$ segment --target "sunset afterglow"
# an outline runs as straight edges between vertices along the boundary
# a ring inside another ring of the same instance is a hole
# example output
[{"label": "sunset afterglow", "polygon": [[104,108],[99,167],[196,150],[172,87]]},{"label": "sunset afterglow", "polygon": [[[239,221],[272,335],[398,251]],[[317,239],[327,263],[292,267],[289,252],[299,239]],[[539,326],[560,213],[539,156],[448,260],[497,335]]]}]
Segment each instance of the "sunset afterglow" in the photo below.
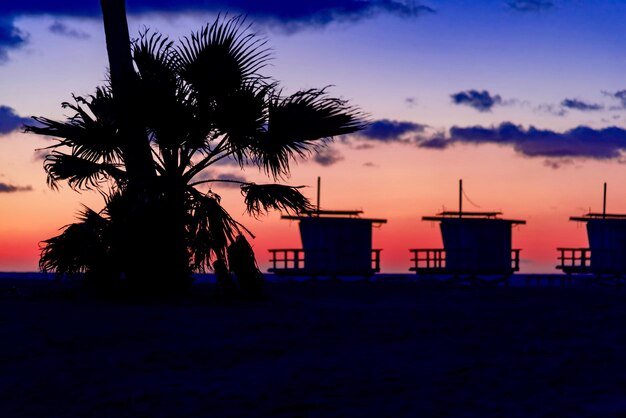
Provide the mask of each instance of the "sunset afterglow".
[{"label": "sunset afterglow", "polygon": [[[348,100],[365,112],[371,125],[361,133],[335,139],[309,158],[293,165],[287,184],[308,186],[304,194],[315,203],[317,178],[321,177],[321,207],[327,209],[359,209],[368,217],[388,219],[388,223],[374,229],[374,248],[382,248],[382,272],[409,272],[410,248],[442,246],[438,224],[420,220],[424,216],[458,208],[458,180],[463,179],[466,210],[499,210],[504,218],[525,220],[527,224],[513,227],[513,248],[521,248],[521,273],[555,272],[557,247],[582,247],[588,245],[584,225],[568,219],[602,209],[603,182],[608,184],[607,211],[626,214],[624,153],[626,149],[624,55],[626,5],[618,2],[445,1],[397,2],[369,1],[321,2],[319,6],[283,8],[280,2],[221,1],[212,6],[171,6],[171,2],[128,0],[131,37],[147,26],[175,38],[186,36],[214,18],[217,12],[246,13],[255,30],[265,35],[274,57],[264,72],[282,83],[289,93],[308,88],[328,86],[331,94]],[[37,271],[39,242],[56,234],[61,227],[71,222],[82,204],[99,210],[103,203],[98,193],[76,193],[64,186],[59,191],[49,190],[38,150],[49,144],[45,139],[20,132],[31,115],[61,119],[72,114],[60,106],[73,95],[90,95],[105,81],[107,62],[102,24],[97,7],[83,9],[78,2],[45,6],[26,1],[19,5],[0,5],[0,244],[0,271]],[[300,247],[297,221],[282,220],[277,212],[255,219],[245,214],[239,189],[217,185],[212,189],[219,194],[226,209],[256,235],[252,242],[262,271],[267,271],[270,248]],[[222,175],[263,183],[271,180],[253,167],[241,171],[237,164],[224,164],[215,169]]]}]

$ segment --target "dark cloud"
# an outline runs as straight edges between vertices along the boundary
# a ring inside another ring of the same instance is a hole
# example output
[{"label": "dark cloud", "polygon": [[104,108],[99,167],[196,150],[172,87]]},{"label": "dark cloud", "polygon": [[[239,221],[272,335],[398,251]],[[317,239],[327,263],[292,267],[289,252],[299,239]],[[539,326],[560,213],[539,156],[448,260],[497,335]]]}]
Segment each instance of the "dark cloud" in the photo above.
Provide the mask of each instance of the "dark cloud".
[{"label": "dark cloud", "polygon": [[481,112],[489,112],[496,105],[503,103],[501,96],[492,94],[485,90],[481,91],[473,90],[474,89],[456,93],[450,96],[454,104],[461,105],[467,105]]},{"label": "dark cloud", "polygon": [[605,95],[618,100],[620,101],[620,108],[626,108],[626,88],[625,90],[621,90],[613,93],[604,91],[602,93]]},{"label": "dark cloud", "polygon": [[539,129],[532,126],[527,128],[508,122],[489,127],[479,126],[462,127],[454,126],[447,132],[434,131],[426,125],[405,121],[392,121],[384,119],[372,123],[369,131],[352,135],[344,139],[348,145],[355,149],[354,143],[358,145],[363,138],[388,143],[398,143],[411,144],[425,149],[442,150],[458,144],[493,144],[512,147],[519,154],[530,157],[542,157],[547,159],[546,165],[553,168],[559,168],[565,165],[570,165],[578,159],[613,160],[620,162],[626,161],[626,129],[615,126],[597,129],[586,126],[581,126],[562,132],[545,129]]},{"label": "dark cloud", "polygon": [[[210,165],[213,167],[224,166],[235,167],[235,166],[239,167],[240,165],[238,161],[234,158],[230,157],[226,157],[216,161]],[[244,165],[247,165],[251,163],[249,160],[245,160]]]},{"label": "dark cloud", "polygon": [[565,166],[570,166],[575,164],[575,160],[574,160],[570,158],[562,158],[558,159],[546,159],[544,162],[544,166],[554,169],[559,169]]},{"label": "dark cloud", "polygon": [[344,142],[353,148],[365,139],[387,143],[401,143],[427,149],[444,150],[457,144],[493,144],[512,147],[517,153],[529,157],[541,157],[546,159],[545,165],[554,168],[570,165],[581,159],[610,160],[626,163],[626,129],[615,126],[597,129],[586,126],[581,126],[562,132],[538,128],[531,126],[527,128],[508,122],[489,127],[479,126],[462,127],[454,126],[447,132],[434,131],[431,127],[407,121],[392,121],[385,119],[373,122],[368,130],[342,138]]},{"label": "dark cloud", "polygon": [[410,108],[412,108],[416,106],[417,104],[417,99],[414,97],[407,97],[406,99],[405,97],[404,103]]},{"label": "dark cloud", "polygon": [[[436,12],[432,8],[414,0],[326,0],[304,1],[270,0],[261,1],[251,0],[126,0],[127,9],[130,14],[153,13],[205,12],[222,12],[245,13],[255,18],[268,19],[286,22],[299,22],[323,24],[343,18],[356,19],[383,12],[409,17]],[[0,15],[11,16],[45,14],[61,16],[91,17],[100,15],[99,2],[80,0],[49,1],[45,0],[22,0],[20,1],[3,1],[0,5]]]},{"label": "dark cloud", "polygon": [[434,136],[436,137],[424,139],[418,142],[420,148],[444,149],[449,146],[451,141],[441,136]]},{"label": "dark cloud", "polygon": [[[26,35],[14,26],[12,22],[0,19],[0,65],[6,62],[8,58],[8,52],[9,50],[18,48],[26,43],[27,39]],[[4,15],[0,11],[0,17]]]},{"label": "dark cloud", "polygon": [[[308,27],[321,27],[336,21],[354,21],[384,13],[409,18],[434,13],[434,9],[415,0],[317,0],[313,1],[257,0],[127,0],[127,9],[129,14],[159,13],[215,13],[246,14],[254,21],[266,23],[287,31],[295,31]],[[101,13],[98,1],[72,0],[55,1],[45,0],[1,0],[0,5],[0,15],[7,19],[0,23],[0,60],[6,59],[7,49],[19,47],[26,39],[12,24],[12,19],[18,16],[31,15],[45,15],[69,17],[99,17]]]},{"label": "dark cloud", "polygon": [[586,102],[576,99],[565,99],[561,102],[561,106],[568,109],[573,109],[583,111],[596,111],[604,109],[602,105],[594,103],[590,103]]},{"label": "dark cloud", "polygon": [[0,193],[11,193],[22,192],[31,191],[33,190],[32,186],[18,186],[0,182]]},{"label": "dark cloud", "polygon": [[366,143],[362,142],[363,143],[355,143],[357,144],[352,143],[348,143],[348,144],[352,149],[359,150],[364,150],[371,149],[375,147],[375,145],[370,143]]},{"label": "dark cloud", "polygon": [[335,164],[345,159],[344,158],[339,151],[334,148],[328,147],[320,150],[314,155],[313,160],[317,163],[323,166],[330,166]]},{"label": "dark cloud", "polygon": [[620,100],[623,107],[626,108],[626,90],[621,90],[619,91],[614,93],[613,96],[616,98]]},{"label": "dark cloud", "polygon": [[561,117],[566,116],[567,112],[563,107],[557,106],[550,104],[543,104],[534,108],[535,111],[548,113],[557,116]]},{"label": "dark cloud", "polygon": [[554,2],[550,0],[513,0],[506,3],[511,9],[522,12],[537,12],[550,9],[554,6]]},{"label": "dark cloud", "polygon": [[0,135],[4,135],[20,129],[24,124],[32,122],[32,119],[19,116],[15,112],[11,107],[0,105]]},{"label": "dark cloud", "polygon": [[436,13],[435,9],[413,0],[344,0],[298,1],[288,2],[277,0],[266,2],[261,2],[253,0],[225,1],[229,5],[234,6],[236,11],[246,13],[256,20],[262,22],[269,23],[273,26],[292,32],[311,27],[323,27],[334,22],[354,22],[380,14],[389,14],[404,18],[413,18],[427,14]]},{"label": "dark cloud", "polygon": [[423,133],[427,126],[427,125],[404,121],[398,121],[385,119],[375,121],[368,125],[368,127],[358,133],[357,136],[367,139],[384,142],[389,142],[406,140],[406,135]]},{"label": "dark cloud", "polygon": [[246,180],[243,176],[238,174],[220,173],[213,169],[209,169],[201,172],[194,178],[198,181],[215,180],[232,180],[237,181],[246,182]]},{"label": "dark cloud", "polygon": [[56,21],[48,28],[52,33],[63,36],[76,39],[87,39],[91,36],[88,33],[74,29],[68,27],[64,22]]},{"label": "dark cloud", "polygon": [[[221,174],[217,175],[216,179],[223,182],[216,183],[222,188],[240,188],[240,184],[235,182],[248,182],[243,176],[236,174],[229,174]],[[228,182],[233,180],[234,182]]]},{"label": "dark cloud", "polygon": [[[616,127],[610,127],[598,130],[585,126],[580,126],[562,133],[549,130],[542,130],[531,126],[527,130],[508,121],[496,127],[484,127],[480,126],[466,127],[451,127],[448,139],[436,139],[437,148],[442,149],[457,143],[472,144],[495,144],[512,146],[519,154],[531,157],[564,158],[588,158],[601,160],[618,159],[626,149],[626,130]],[[433,147],[428,140],[417,143],[421,147]]]}]

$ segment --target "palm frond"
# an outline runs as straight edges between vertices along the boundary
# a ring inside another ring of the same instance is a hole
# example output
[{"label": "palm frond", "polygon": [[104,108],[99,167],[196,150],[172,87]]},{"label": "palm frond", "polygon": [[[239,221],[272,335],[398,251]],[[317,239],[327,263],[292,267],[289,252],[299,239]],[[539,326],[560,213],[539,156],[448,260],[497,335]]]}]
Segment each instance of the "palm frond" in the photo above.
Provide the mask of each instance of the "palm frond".
[{"label": "palm frond", "polygon": [[103,163],[96,163],[77,156],[64,154],[54,150],[51,154],[47,155],[44,161],[44,168],[47,173],[47,183],[51,188],[56,189],[60,180],[66,180],[71,188],[75,190],[86,190],[99,189],[102,184],[113,178],[118,185],[125,181],[126,176],[125,172],[113,164]]},{"label": "palm frond", "polygon": [[186,138],[186,131],[193,122],[194,114],[187,101],[188,90],[177,74],[178,60],[177,50],[173,48],[173,41],[162,35],[145,31],[133,45],[133,58],[137,68],[139,77],[138,84],[139,97],[138,101],[141,105],[137,110],[137,117],[142,120],[154,141],[161,147],[171,148],[178,147]]},{"label": "palm frond", "polygon": [[262,78],[257,72],[265,66],[270,54],[265,45],[266,41],[250,31],[250,25],[245,24],[245,17],[237,16],[225,21],[219,18],[212,24],[207,25],[199,31],[183,39],[179,48],[180,62],[179,72],[184,80],[192,85],[199,95],[200,100],[214,100],[236,90],[247,80]]},{"label": "palm frond", "polygon": [[103,215],[112,220],[113,223],[118,220],[122,220],[128,217],[129,212],[133,211],[133,205],[135,202],[129,194],[123,193],[123,189],[118,188],[114,188],[105,193],[102,193],[105,203],[102,213]]},{"label": "palm frond", "polygon": [[268,116],[267,133],[255,146],[254,150],[256,162],[275,178],[289,173],[289,162],[298,156],[303,157],[327,140],[334,136],[352,133],[361,129],[365,126],[363,115],[359,109],[351,106],[344,100],[327,96],[326,89],[312,89],[301,91],[287,97],[275,96],[270,103]]},{"label": "palm frond", "polygon": [[210,264],[211,260],[218,258],[225,259],[227,246],[239,235],[244,231],[249,232],[246,228],[232,218],[221,205],[219,196],[212,193],[204,194],[190,187],[189,192],[188,208],[189,218],[187,223],[188,231],[188,245],[193,254],[193,265],[195,269],[202,269]]},{"label": "palm frond", "polygon": [[103,239],[103,232],[107,226],[107,220],[91,209],[86,207],[79,215],[79,222],[65,226],[61,234],[42,242],[39,266],[43,272],[55,272],[61,274],[75,274],[99,267],[107,261],[107,245]]},{"label": "palm frond", "polygon": [[246,211],[250,214],[256,217],[271,210],[284,211],[288,213],[299,213],[313,210],[313,207],[308,199],[297,190],[305,186],[289,186],[277,184],[260,184],[248,183],[241,186],[242,193],[245,197]]},{"label": "palm frond", "polygon": [[73,155],[93,162],[100,161],[107,163],[121,162],[121,149],[122,143],[118,131],[117,120],[115,116],[112,96],[107,88],[98,88],[95,94],[86,99],[80,96],[74,97],[75,105],[65,101],[62,107],[72,109],[76,113],[66,121],[61,122],[42,117],[32,118],[39,124],[26,126],[24,131],[55,138],[58,142],[46,148],[70,147]]},{"label": "palm frond", "polygon": [[140,76],[144,78],[153,77],[163,81],[169,78],[169,82],[176,82],[176,77],[175,70],[177,66],[177,55],[172,42],[167,36],[154,32],[145,29],[140,35],[139,39],[133,42],[132,50],[132,55],[138,70]]},{"label": "palm frond", "polygon": [[260,136],[264,135],[267,123],[269,101],[276,85],[263,83],[246,83],[239,89],[216,103],[216,108],[214,114],[216,128],[220,134],[224,135],[226,139],[224,150],[230,155],[242,166],[250,157],[250,149],[257,141]]}]

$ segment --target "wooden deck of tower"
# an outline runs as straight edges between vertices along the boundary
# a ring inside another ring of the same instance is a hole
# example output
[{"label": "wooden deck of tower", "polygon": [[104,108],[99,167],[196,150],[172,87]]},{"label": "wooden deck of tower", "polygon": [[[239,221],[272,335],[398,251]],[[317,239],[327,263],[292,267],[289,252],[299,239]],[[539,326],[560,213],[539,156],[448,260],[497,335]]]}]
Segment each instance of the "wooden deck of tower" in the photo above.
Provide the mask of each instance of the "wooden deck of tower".
[{"label": "wooden deck of tower", "polygon": [[440,223],[443,248],[431,248],[409,249],[413,256],[411,260],[413,265],[409,270],[415,272],[419,275],[447,275],[459,280],[503,279],[507,280],[510,275],[519,270],[520,250],[512,248],[512,226],[527,223],[522,220],[504,219],[500,218],[501,212],[485,211],[480,212],[462,211],[462,182],[460,182],[459,203],[459,211],[445,211],[433,216],[424,216],[421,220],[430,221],[436,221]]}]

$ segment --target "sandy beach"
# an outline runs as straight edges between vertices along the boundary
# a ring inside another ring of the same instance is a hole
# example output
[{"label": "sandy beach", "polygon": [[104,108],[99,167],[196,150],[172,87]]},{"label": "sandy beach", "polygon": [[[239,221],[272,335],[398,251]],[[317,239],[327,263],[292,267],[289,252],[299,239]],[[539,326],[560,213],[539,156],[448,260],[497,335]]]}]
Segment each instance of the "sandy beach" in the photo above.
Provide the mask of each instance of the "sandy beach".
[{"label": "sandy beach", "polygon": [[[451,287],[408,283],[335,282],[269,283],[263,301],[225,301],[212,285],[197,285],[192,296],[170,303],[128,303],[97,300],[78,289],[59,288],[53,282],[13,281],[4,279],[0,301],[0,416],[10,417],[502,417],[626,417],[626,292],[618,288],[538,288]],[[18,286],[17,292],[9,290],[12,283]]]}]

